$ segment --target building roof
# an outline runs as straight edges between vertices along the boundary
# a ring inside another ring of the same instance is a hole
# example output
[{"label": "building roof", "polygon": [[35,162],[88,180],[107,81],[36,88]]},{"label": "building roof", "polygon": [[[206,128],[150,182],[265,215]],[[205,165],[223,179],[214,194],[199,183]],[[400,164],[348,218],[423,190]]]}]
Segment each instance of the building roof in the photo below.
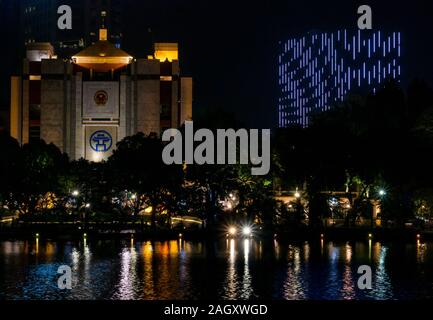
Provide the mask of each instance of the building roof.
[{"label": "building roof", "polygon": [[108,41],[104,40],[100,40],[95,43],[95,44],[91,46],[86,48],[80,52],[75,55],[74,57],[130,57],[130,55],[124,51],[120,49],[115,47],[113,44]]},{"label": "building roof", "polygon": [[95,44],[91,46],[86,48],[72,57],[73,62],[83,67],[94,70],[100,72],[106,72],[117,69],[128,65],[132,60],[134,58],[124,51],[120,49],[115,47],[113,44],[106,40],[98,40]]}]

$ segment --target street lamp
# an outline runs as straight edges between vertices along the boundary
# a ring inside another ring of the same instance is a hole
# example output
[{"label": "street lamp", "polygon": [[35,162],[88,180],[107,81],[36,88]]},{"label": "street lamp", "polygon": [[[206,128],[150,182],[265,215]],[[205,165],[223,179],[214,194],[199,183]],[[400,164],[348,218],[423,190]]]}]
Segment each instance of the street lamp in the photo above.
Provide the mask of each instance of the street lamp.
[{"label": "street lamp", "polygon": [[386,191],[384,189],[380,189],[379,191],[379,195],[382,196],[386,195]]},{"label": "street lamp", "polygon": [[237,232],[237,231],[236,227],[230,227],[228,231],[228,232],[231,236],[235,236]]},{"label": "street lamp", "polygon": [[243,234],[246,236],[251,236],[252,232],[251,228],[247,226],[243,228]]},{"label": "street lamp", "polygon": [[[71,200],[72,205],[75,205],[75,208],[78,212],[78,206],[79,208],[78,201],[79,203],[78,199],[77,199],[80,194],[79,190],[73,190],[71,193],[72,197],[74,198],[72,199]],[[72,212],[69,213],[72,214]]]}]

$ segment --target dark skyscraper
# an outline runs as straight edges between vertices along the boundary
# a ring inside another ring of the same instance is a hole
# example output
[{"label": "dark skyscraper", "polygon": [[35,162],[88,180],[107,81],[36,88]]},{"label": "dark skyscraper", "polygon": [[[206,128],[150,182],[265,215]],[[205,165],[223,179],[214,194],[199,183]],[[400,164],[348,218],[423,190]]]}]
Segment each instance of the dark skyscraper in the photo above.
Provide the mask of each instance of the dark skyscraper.
[{"label": "dark skyscraper", "polygon": [[279,127],[298,125],[305,127],[309,126],[311,114],[327,110],[337,103],[342,101],[347,94],[353,92],[375,92],[386,79],[399,79],[401,74],[400,60],[401,54],[401,36],[399,32],[364,31],[351,32],[346,29],[331,33],[310,33],[303,37],[280,43],[278,60],[279,66],[279,101],[278,105],[279,117]]},{"label": "dark skyscraper", "polygon": [[2,61],[3,63],[1,67],[0,78],[0,130],[3,128],[8,130],[9,122],[9,107],[10,75],[18,69],[20,52],[21,52],[19,45],[19,30],[15,27],[18,23],[19,11],[19,5],[18,1],[6,0],[0,0],[0,37],[3,43],[2,56]]},{"label": "dark skyscraper", "polygon": [[[54,46],[55,52],[63,56],[70,56],[83,48],[92,44],[98,40],[98,36],[97,31],[101,24],[101,11],[107,14],[104,19],[105,25],[109,30],[110,40],[116,47],[120,47],[122,38],[121,28],[122,2],[119,0],[69,0],[64,1],[56,0],[22,0],[20,10],[23,44],[38,42],[49,42]],[[60,30],[57,26],[57,21],[60,16],[57,12],[58,7],[62,5],[69,5],[72,10],[72,30]]]}]

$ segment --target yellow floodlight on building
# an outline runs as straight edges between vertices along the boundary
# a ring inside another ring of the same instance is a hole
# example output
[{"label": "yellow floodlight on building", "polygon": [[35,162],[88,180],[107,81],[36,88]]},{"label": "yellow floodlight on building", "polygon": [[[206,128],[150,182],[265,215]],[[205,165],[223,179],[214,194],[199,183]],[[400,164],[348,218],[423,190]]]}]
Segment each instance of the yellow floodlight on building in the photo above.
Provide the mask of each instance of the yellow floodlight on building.
[{"label": "yellow floodlight on building", "polygon": [[178,44],[176,43],[155,43],[154,46],[154,53],[155,59],[159,60],[162,62],[167,61],[171,62],[175,60],[178,60]]}]

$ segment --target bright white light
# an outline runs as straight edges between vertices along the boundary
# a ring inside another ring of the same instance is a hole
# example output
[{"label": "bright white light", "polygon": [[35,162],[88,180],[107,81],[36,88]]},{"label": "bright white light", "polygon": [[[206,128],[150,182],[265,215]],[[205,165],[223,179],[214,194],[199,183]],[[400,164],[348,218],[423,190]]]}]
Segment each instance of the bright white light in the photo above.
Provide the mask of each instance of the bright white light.
[{"label": "bright white light", "polygon": [[246,236],[250,236],[252,232],[250,227],[244,227],[243,230],[243,234]]},{"label": "bright white light", "polygon": [[329,201],[329,205],[333,207],[333,206],[337,206],[338,204],[338,202],[336,198],[331,198]]},{"label": "bright white light", "polygon": [[74,190],[72,193],[73,196],[75,197],[79,196],[79,191],[78,190]]},{"label": "bright white light", "polygon": [[88,203],[84,206],[87,208],[90,208],[91,204],[90,206],[90,203]]},{"label": "bright white light", "polygon": [[296,198],[300,198],[301,196],[299,192],[295,192],[295,196]]},{"label": "bright white light", "polygon": [[386,191],[382,189],[380,190],[379,191],[379,195],[383,196],[384,195],[386,194]]},{"label": "bright white light", "polygon": [[231,236],[232,234],[232,236],[236,234],[237,233],[237,229],[234,227],[230,227],[228,231]]},{"label": "bright white light", "polygon": [[101,162],[103,159],[103,153],[99,152],[93,152],[92,158],[93,162]]},{"label": "bright white light", "polygon": [[131,197],[132,200],[135,200],[137,198],[136,194],[133,194]]}]

